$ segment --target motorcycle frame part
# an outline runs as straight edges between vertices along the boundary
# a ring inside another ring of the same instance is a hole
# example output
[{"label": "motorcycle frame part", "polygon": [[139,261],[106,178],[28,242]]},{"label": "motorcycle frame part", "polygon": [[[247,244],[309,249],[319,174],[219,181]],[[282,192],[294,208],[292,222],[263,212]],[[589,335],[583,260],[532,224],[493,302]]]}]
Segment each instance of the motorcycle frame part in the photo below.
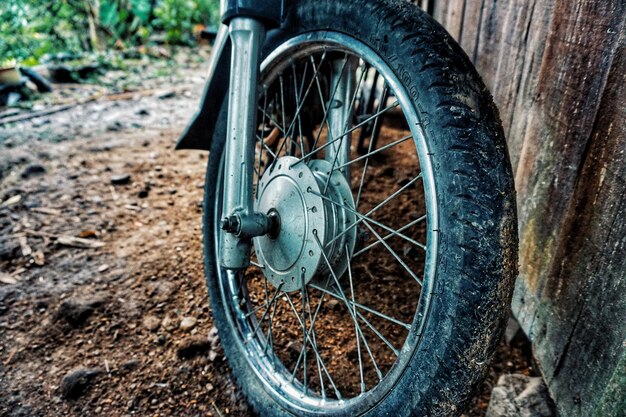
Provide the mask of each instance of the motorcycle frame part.
[{"label": "motorcycle frame part", "polygon": [[[258,223],[245,218],[255,216],[253,209],[253,172],[254,154],[257,126],[257,114],[259,67],[261,50],[265,36],[265,27],[262,22],[250,17],[235,17],[230,20],[229,33],[232,45],[232,49],[225,156],[224,198],[222,211],[227,218],[235,216],[240,219],[240,226]],[[240,230],[238,234],[226,231],[220,233],[221,247],[221,264],[225,269],[240,269],[249,266],[251,242],[250,237],[256,233]]]},{"label": "motorcycle frame part", "polygon": [[[328,103],[328,142],[343,135],[342,140],[333,143],[326,154],[326,160],[332,164],[331,170],[336,166],[341,166],[348,162],[350,157],[351,133],[346,135],[344,133],[349,127],[352,120],[352,109],[354,104],[351,100],[355,86],[354,78],[355,74],[355,58],[333,59],[331,63],[330,91],[334,93],[334,98],[332,103]],[[350,167],[346,167],[340,170],[345,177],[348,183],[350,183]]]}]

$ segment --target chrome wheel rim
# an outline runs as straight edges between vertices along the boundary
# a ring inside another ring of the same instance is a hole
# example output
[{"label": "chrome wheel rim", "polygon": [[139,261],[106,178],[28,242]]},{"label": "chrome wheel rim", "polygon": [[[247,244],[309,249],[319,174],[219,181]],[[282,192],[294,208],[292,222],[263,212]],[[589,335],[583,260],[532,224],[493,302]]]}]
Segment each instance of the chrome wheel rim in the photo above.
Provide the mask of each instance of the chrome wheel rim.
[{"label": "chrome wheel rim", "polygon": [[[240,273],[218,269],[218,280],[230,330],[234,335],[239,349],[267,392],[284,407],[292,412],[331,415],[341,411],[359,415],[371,408],[390,392],[403,374],[421,339],[430,304],[435,274],[438,244],[438,215],[432,166],[422,125],[410,96],[390,66],[365,44],[346,35],[335,32],[313,32],[293,38],[282,44],[263,61],[261,75],[265,89],[259,102],[266,102],[261,114],[267,118],[268,87],[276,83],[284,83],[283,75],[293,68],[292,64],[308,57],[318,57],[320,61],[331,53],[345,54],[356,59],[381,75],[389,91],[404,114],[412,140],[420,170],[410,180],[391,192],[390,196],[397,196],[411,188],[421,188],[425,213],[412,221],[413,225],[425,223],[425,242],[409,241],[423,250],[423,274],[410,274],[420,286],[411,321],[405,322],[367,306],[354,297],[353,271],[349,267],[356,257],[376,247],[397,260],[408,273],[409,269],[389,242],[405,232],[409,223],[391,229],[385,224],[368,217],[373,209],[363,212],[357,208],[353,214],[375,239],[354,250],[345,249],[347,272],[339,277],[331,272],[334,265],[327,259],[319,259],[330,270],[324,282],[307,277],[306,284],[295,290],[301,290],[299,306],[281,287],[278,280],[273,282],[262,273],[264,265],[256,258],[249,270]],[[327,307],[323,305],[325,296],[343,301],[347,315],[354,323],[354,337],[358,350],[358,386],[351,395],[342,394],[340,384],[332,378],[333,369],[317,342],[315,326],[318,313]],[[382,372],[377,365],[361,326],[372,333],[376,327],[371,322],[375,316],[405,329],[406,335],[401,346],[387,343],[395,355],[393,362]],[[279,322],[278,299],[284,299],[301,328],[299,354],[294,355],[295,369],[291,369],[274,349],[277,335],[271,324]],[[260,190],[262,153],[271,154],[272,150],[263,141],[263,132],[257,144],[259,160],[255,182]],[[369,157],[357,156],[353,159],[365,164],[373,154],[391,151],[393,144],[405,143],[407,136],[383,145],[380,151],[368,149]],[[255,269],[266,279],[255,295],[247,281]],[[377,377],[376,384],[365,384],[364,363],[369,357],[373,363],[372,368]],[[219,177],[213,224],[218,224],[221,217],[221,177]],[[321,301],[316,305],[309,303],[309,310],[303,307],[301,312],[296,308],[307,304],[312,292],[318,292]],[[322,150],[314,144],[310,152],[300,151],[300,160],[314,159],[308,155]],[[360,199],[364,180],[357,178],[361,182],[358,190],[353,187],[354,199]],[[219,236],[215,233],[215,256],[219,260]],[[283,133],[289,132],[283,114]],[[318,382],[314,387],[312,374],[317,374]],[[261,248],[259,240],[264,238],[256,238],[255,247]],[[313,70],[317,63],[314,58],[309,70]],[[379,108],[387,109],[386,103],[379,103]],[[363,79],[370,76],[362,71]],[[306,363],[311,365],[307,374]],[[300,94],[307,90],[301,87]]]}]

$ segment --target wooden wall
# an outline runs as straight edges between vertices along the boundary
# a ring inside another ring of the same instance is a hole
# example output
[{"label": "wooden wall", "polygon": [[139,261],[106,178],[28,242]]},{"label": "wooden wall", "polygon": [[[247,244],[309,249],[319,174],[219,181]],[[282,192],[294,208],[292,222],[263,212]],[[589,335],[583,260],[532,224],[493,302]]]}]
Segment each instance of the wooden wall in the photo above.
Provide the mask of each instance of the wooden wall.
[{"label": "wooden wall", "polygon": [[513,303],[513,311],[531,340],[543,374],[563,416],[626,416],[626,37],[625,32],[626,0],[435,0],[434,15],[462,45],[490,89],[499,108],[510,150],[518,195],[520,242],[520,272]]}]

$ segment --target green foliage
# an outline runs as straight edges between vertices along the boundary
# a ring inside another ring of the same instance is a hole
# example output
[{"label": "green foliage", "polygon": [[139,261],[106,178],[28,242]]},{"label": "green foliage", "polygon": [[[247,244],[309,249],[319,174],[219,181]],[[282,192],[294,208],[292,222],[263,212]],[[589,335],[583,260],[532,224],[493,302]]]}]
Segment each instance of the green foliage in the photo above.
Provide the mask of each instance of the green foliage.
[{"label": "green foliage", "polygon": [[191,43],[194,24],[204,24],[216,21],[218,12],[217,4],[204,0],[161,0],[159,5],[154,12],[157,18],[155,25],[161,28],[166,32],[167,40],[171,43]]},{"label": "green foliage", "polygon": [[100,20],[98,24],[100,28],[105,30],[113,39],[133,44],[142,42],[150,33],[150,19],[152,16],[152,5],[150,0],[109,0],[100,2],[99,13]]},{"label": "green foliage", "polygon": [[162,0],[160,6],[156,8],[155,13],[157,17],[156,24],[165,30],[168,40],[173,43],[186,43],[190,40],[189,36],[192,32],[192,21],[194,13],[194,2],[191,0]]},{"label": "green foliage", "polygon": [[122,47],[145,44],[152,33],[164,31],[167,42],[190,44],[193,40],[193,29],[196,24],[217,24],[219,4],[217,0],[53,0],[0,0],[0,63],[16,60],[23,63],[34,64],[46,53],[66,52],[75,53],[103,49],[113,46]]},{"label": "green foliage", "polygon": [[86,32],[86,21],[84,11],[79,10],[66,1],[49,2],[44,0],[1,0],[0,5],[0,62],[12,59],[20,61],[27,59],[36,60],[49,51],[57,51],[78,52],[89,46],[79,34]]}]

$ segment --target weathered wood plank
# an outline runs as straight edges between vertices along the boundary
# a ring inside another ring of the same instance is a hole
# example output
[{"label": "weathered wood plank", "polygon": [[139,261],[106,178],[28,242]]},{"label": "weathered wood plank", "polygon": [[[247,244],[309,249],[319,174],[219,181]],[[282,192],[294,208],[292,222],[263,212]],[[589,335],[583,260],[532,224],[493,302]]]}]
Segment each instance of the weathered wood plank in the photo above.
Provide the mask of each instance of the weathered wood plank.
[{"label": "weathered wood plank", "polygon": [[481,30],[479,34],[475,51],[476,57],[474,64],[483,78],[487,86],[493,94],[496,81],[496,71],[498,59],[501,47],[501,40],[503,36],[503,23],[505,19],[505,10],[501,3],[496,0],[483,0],[480,26]]},{"label": "weathered wood plank", "polygon": [[433,16],[435,20],[436,20],[443,25],[443,26],[447,28],[447,16],[448,2],[438,1],[436,1],[434,5]]},{"label": "weathered wood plank", "polygon": [[464,6],[463,25],[463,29],[461,35],[460,44],[472,61],[475,62],[478,42],[478,37],[480,33],[484,0],[465,0]]},{"label": "weathered wood plank", "polygon": [[465,0],[449,0],[448,2],[446,20],[447,28],[450,34],[460,43],[462,39],[463,27],[463,23],[465,8]]},{"label": "weathered wood plank", "polygon": [[539,278],[547,275],[554,260],[552,256],[545,257],[545,251],[554,248],[565,218],[598,115],[601,96],[605,87],[623,23],[625,5],[617,0],[600,2],[557,0],[537,83],[537,97],[529,111],[529,122],[524,134],[524,145],[516,173],[516,184],[518,192],[520,227],[522,234],[521,254],[522,258],[521,275],[529,290],[536,295],[541,294],[545,280]]},{"label": "weathered wood plank", "polygon": [[518,168],[520,157],[523,151],[524,143],[531,113],[530,111],[533,105],[540,97],[537,86],[541,71],[546,42],[546,28],[550,27],[553,14],[552,7],[552,2],[538,4],[534,1],[533,8],[529,10],[529,25],[524,33],[524,50],[519,66],[520,75],[516,87],[516,96],[512,102],[513,106],[508,108],[509,113],[502,116],[510,120],[506,134],[508,140],[509,150],[514,171]]},{"label": "weathered wood plank", "polygon": [[625,37],[626,3],[622,0],[482,0],[465,3],[460,35],[455,35],[460,25],[450,18],[458,14],[448,9],[459,5],[452,2],[441,8],[442,19],[472,58],[499,106],[516,176],[521,240],[520,277],[514,298],[514,312],[531,338],[544,375],[564,415],[576,417],[602,415],[597,405],[610,381],[611,391],[605,394],[613,399],[616,392],[626,393],[625,381],[615,376],[618,361],[625,356],[626,318],[626,90]]},{"label": "weathered wood plank", "polygon": [[587,416],[592,414],[603,388],[607,385],[624,351],[623,342],[626,338],[626,237],[626,121],[626,56],[623,43],[615,52],[595,121],[592,134],[584,151],[574,192],[559,236],[556,240],[554,261],[546,276],[544,288],[540,296],[551,309],[540,309],[534,325],[540,328],[535,337],[536,354],[544,361],[543,369],[549,385],[557,393],[571,393],[561,396],[561,405],[573,416]]}]

